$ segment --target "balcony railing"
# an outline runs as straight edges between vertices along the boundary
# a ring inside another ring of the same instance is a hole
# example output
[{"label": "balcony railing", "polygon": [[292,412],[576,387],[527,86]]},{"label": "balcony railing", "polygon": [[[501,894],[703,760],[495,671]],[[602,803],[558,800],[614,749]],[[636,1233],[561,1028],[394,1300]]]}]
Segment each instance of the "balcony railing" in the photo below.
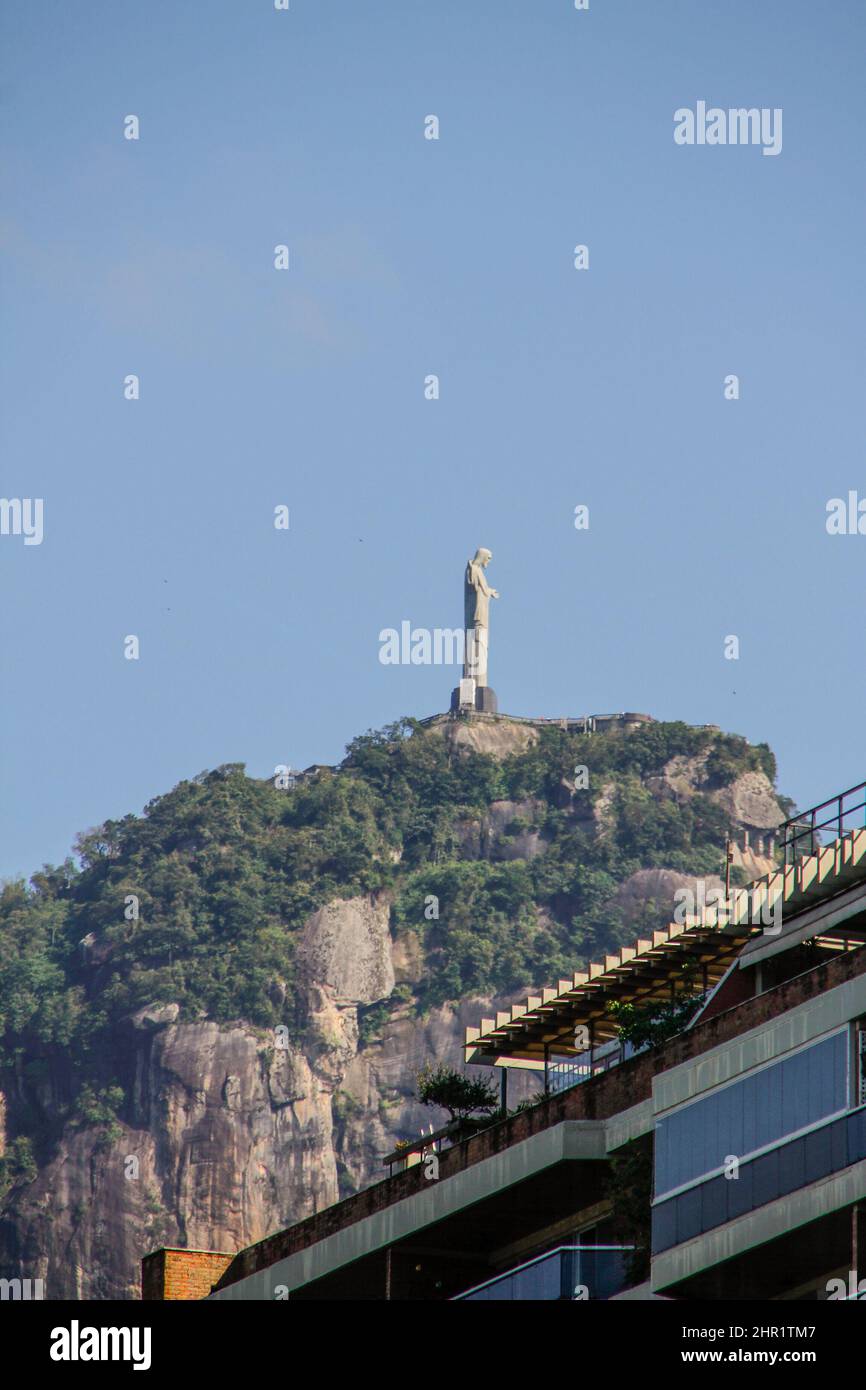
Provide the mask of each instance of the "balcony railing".
[{"label": "balcony railing", "polygon": [[561,1060],[550,1059],[547,1068],[547,1088],[550,1093],[557,1093],[575,1086],[620,1064],[646,1049],[646,1044],[636,1048],[629,1042],[612,1040],[594,1048],[579,1056]]},{"label": "balcony railing", "polygon": [[627,1257],[634,1246],[591,1246],[569,1245],[559,1247],[478,1285],[457,1296],[452,1301],[562,1301],[607,1300],[626,1286]]},{"label": "balcony railing", "polygon": [[831,839],[841,838],[846,832],[866,826],[866,782],[857,785],[830,799],[796,815],[782,824],[780,830],[782,840],[783,862],[787,865],[804,856],[814,854],[823,844],[825,835]]}]

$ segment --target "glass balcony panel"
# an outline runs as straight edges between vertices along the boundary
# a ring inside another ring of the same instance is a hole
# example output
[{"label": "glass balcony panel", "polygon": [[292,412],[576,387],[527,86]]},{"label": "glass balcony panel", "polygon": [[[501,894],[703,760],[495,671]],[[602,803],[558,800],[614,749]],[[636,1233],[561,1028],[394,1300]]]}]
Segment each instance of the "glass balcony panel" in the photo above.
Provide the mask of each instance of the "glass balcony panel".
[{"label": "glass balcony panel", "polygon": [[625,1287],[628,1256],[633,1247],[613,1246],[565,1246],[538,1257],[457,1296],[453,1301],[553,1301],[606,1300]]}]

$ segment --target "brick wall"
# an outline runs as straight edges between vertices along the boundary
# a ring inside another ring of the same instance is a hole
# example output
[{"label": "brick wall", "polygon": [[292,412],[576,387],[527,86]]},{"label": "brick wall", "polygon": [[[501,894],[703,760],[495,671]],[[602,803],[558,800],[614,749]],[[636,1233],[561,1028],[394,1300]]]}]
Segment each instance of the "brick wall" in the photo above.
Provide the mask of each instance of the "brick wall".
[{"label": "brick wall", "polygon": [[228,1253],[169,1248],[162,1248],[146,1256],[142,1262],[142,1297],[143,1301],[196,1300],[206,1298],[234,1258]]}]

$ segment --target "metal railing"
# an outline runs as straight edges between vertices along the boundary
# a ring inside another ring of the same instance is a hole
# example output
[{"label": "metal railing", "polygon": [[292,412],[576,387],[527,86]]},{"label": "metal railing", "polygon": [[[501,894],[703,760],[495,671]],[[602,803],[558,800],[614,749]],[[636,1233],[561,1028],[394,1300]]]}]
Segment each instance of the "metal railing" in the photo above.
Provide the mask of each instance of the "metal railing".
[{"label": "metal railing", "polygon": [[547,1090],[551,1094],[555,1094],[580,1084],[619,1065],[638,1053],[646,1050],[647,1043],[636,1048],[631,1042],[613,1040],[596,1047],[579,1056],[560,1060],[551,1057],[547,1064],[546,1077]]},{"label": "metal railing", "polygon": [[825,843],[824,836],[834,840],[855,829],[863,828],[866,823],[866,782],[863,782],[785,821],[780,828],[784,865],[791,864],[799,858],[813,854]]},{"label": "metal railing", "polygon": [[382,1164],[389,1169],[389,1176],[393,1176],[394,1168],[400,1171],[426,1161],[432,1155],[438,1156],[509,1117],[491,1107],[490,1113],[485,1112],[465,1115],[434,1131],[431,1127],[428,1133],[422,1134],[412,1141],[400,1141],[395,1149],[383,1157]]},{"label": "metal railing", "polygon": [[451,1123],[439,1129],[420,1136],[414,1141],[401,1143],[394,1151],[384,1156],[382,1162],[389,1169],[389,1176],[393,1175],[394,1166],[399,1165],[398,1171],[423,1161],[431,1153],[438,1155],[442,1153],[444,1147],[451,1147],[455,1141],[455,1134],[459,1134],[459,1126]]}]

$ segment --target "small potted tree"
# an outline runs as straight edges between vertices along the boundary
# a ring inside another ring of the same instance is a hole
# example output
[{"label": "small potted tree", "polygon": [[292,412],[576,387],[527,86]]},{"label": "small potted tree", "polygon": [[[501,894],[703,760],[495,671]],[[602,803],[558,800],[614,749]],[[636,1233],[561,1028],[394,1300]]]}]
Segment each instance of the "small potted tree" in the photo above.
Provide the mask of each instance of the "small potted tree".
[{"label": "small potted tree", "polygon": [[452,1138],[455,1142],[489,1123],[498,1109],[498,1099],[495,1087],[483,1079],[476,1079],[443,1064],[433,1067],[428,1063],[417,1076],[417,1098],[424,1105],[440,1107],[448,1111],[450,1117],[449,1130]]}]

